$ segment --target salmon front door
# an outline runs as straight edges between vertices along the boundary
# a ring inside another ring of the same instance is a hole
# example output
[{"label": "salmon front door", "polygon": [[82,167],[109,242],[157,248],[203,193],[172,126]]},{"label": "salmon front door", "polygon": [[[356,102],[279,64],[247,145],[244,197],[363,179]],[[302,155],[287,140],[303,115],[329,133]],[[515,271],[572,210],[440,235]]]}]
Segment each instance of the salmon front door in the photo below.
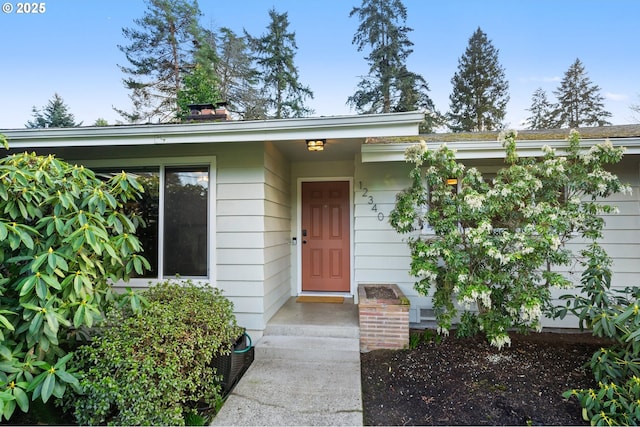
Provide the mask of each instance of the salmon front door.
[{"label": "salmon front door", "polygon": [[345,292],[350,292],[350,212],[349,181],[325,181],[321,182],[302,182],[302,232],[301,236],[302,246],[302,291]]}]

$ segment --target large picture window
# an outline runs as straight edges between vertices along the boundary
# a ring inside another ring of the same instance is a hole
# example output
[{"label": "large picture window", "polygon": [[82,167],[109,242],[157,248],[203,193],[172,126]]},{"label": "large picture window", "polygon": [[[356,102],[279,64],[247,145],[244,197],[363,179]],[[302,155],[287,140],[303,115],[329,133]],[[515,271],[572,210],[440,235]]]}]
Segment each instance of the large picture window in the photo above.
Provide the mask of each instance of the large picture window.
[{"label": "large picture window", "polygon": [[144,254],[152,268],[136,279],[147,279],[140,285],[146,285],[149,280],[171,278],[178,276],[189,278],[210,278],[211,248],[211,239],[212,173],[212,164],[194,165],[165,165],[141,167],[137,166],[123,167],[117,169],[93,167],[97,174],[107,179],[122,170],[135,175],[144,188],[144,193],[141,199],[131,203],[126,207],[129,211],[134,212],[145,221],[146,227],[140,227],[136,233],[144,249]]}]

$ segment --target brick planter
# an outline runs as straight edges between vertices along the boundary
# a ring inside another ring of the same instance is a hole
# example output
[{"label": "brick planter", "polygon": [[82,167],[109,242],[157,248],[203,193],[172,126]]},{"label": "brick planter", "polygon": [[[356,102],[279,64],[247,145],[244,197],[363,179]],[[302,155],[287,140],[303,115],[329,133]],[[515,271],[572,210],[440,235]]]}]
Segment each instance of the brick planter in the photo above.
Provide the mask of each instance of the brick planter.
[{"label": "brick planter", "polygon": [[358,304],[360,332],[360,352],[366,352],[377,349],[401,349],[409,346],[409,313],[410,303],[396,284],[359,284],[358,291],[359,300]]}]

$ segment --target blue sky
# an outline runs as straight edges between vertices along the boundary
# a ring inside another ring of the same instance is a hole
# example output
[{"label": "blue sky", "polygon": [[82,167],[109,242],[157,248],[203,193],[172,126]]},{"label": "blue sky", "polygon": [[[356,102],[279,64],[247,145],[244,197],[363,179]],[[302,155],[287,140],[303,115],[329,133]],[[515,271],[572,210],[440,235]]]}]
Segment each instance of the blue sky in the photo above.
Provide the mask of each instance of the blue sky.
[{"label": "blue sky", "polygon": [[[532,93],[541,86],[551,98],[566,70],[579,57],[592,81],[599,86],[614,125],[634,122],[630,104],[640,104],[640,0],[403,0],[409,12],[407,25],[415,30],[408,35],[415,47],[407,63],[410,70],[422,75],[430,85],[430,94],[438,110],[445,112],[449,109],[450,82],[473,33],[479,26],[499,51],[499,58],[511,86],[506,122],[515,129],[528,116]],[[116,45],[127,44],[120,29],[134,26],[133,20],[142,17],[146,4],[141,0],[44,0],[46,11],[39,15],[16,14],[17,1],[9,1],[15,11],[0,15],[0,129],[21,128],[32,118],[32,106],[43,107],[56,91],[61,95],[78,121],[90,126],[100,116],[112,124],[121,119],[111,106],[129,110],[130,105],[117,64],[126,65],[126,60]],[[253,36],[262,36],[269,21],[268,12],[271,8],[288,13],[291,31],[295,32],[298,49],[295,59],[301,83],[309,86],[316,97],[308,103],[317,116],[356,114],[346,104],[346,100],[355,90],[360,77],[367,73],[366,52],[358,52],[351,42],[358,23],[356,18],[349,18],[350,9],[361,4],[360,0],[249,0],[223,1],[200,0],[203,26],[212,29],[227,26],[240,35],[244,27]]]}]

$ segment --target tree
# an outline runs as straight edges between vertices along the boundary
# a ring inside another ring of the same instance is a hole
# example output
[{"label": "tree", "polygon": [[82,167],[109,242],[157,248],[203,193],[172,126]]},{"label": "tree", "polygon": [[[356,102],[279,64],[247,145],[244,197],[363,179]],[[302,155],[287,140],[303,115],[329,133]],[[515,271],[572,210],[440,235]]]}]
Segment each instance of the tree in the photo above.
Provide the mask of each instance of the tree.
[{"label": "tree", "polygon": [[[565,247],[566,242],[575,237],[594,242],[601,238],[604,221],[598,214],[615,212],[615,208],[600,201],[616,192],[627,193],[631,190],[605,168],[622,160],[623,149],[614,147],[608,141],[583,151],[577,132],[571,131],[565,156],[557,156],[554,150],[545,145],[542,158],[520,159],[516,149],[516,134],[512,130],[503,136],[506,164],[489,184],[476,168],[467,168],[456,160],[454,151],[444,145],[434,150],[427,150],[425,144],[412,147],[406,151],[406,160],[416,165],[411,173],[412,186],[398,194],[395,207],[390,215],[390,223],[399,233],[412,233],[408,240],[411,253],[411,274],[417,278],[415,289],[424,296],[434,287],[433,302],[440,333],[447,333],[458,313],[455,302],[464,308],[457,334],[466,336],[484,332],[491,344],[499,348],[510,343],[508,331],[514,329],[524,332],[530,329],[540,330],[542,314],[551,312],[551,287],[569,287],[572,283],[552,267],[571,265],[574,255]],[[596,256],[590,246],[579,254],[584,259],[591,260]],[[459,185],[450,185],[450,178],[456,179]]]},{"label": "tree", "polygon": [[245,33],[254,54],[254,58],[260,71],[260,77],[263,83],[264,94],[272,111],[270,115],[275,119],[294,117],[304,117],[314,112],[304,105],[304,99],[313,97],[313,92],[307,87],[300,84],[298,80],[298,70],[294,63],[295,51],[297,47],[294,33],[288,31],[289,22],[287,13],[278,14],[275,9],[270,9],[269,14],[271,20],[267,28],[267,33],[257,39]]},{"label": "tree", "polygon": [[130,66],[118,66],[127,77],[123,81],[125,88],[131,91],[130,98],[133,105],[133,112],[116,109],[126,120],[133,123],[141,121],[148,122],[155,120],[162,122],[173,120],[178,114],[179,109],[177,102],[178,94],[183,86],[183,73],[195,63],[194,44],[197,48],[201,35],[201,29],[197,21],[201,14],[196,0],[147,0],[147,10],[142,18],[134,21],[138,28],[123,28],[123,35],[132,43],[126,46],[117,46],[125,55]]},{"label": "tree", "polygon": [[260,80],[260,74],[254,66],[253,61],[246,37],[240,37],[228,28],[223,27],[219,30],[220,35],[216,41],[218,60],[214,66],[216,74],[219,80],[219,89],[222,100],[228,102],[228,110],[242,119],[246,120],[267,119],[268,100],[261,91],[259,86]]},{"label": "tree", "polygon": [[503,121],[506,114],[506,107],[509,100],[509,84],[505,77],[505,69],[499,64],[498,52],[482,30],[478,28],[471,37],[465,53],[458,61],[458,69],[451,81],[453,85],[453,91],[450,98],[449,126],[453,132],[469,131],[487,131],[500,129],[504,127]]},{"label": "tree", "polygon": [[533,95],[531,107],[527,110],[533,114],[527,119],[528,129],[552,129],[558,127],[557,121],[554,115],[554,111],[556,111],[557,106],[548,101],[546,92],[541,88],[537,88]]},{"label": "tree", "polygon": [[605,110],[603,102],[604,98],[600,94],[600,88],[591,82],[581,61],[577,59],[566,72],[558,88],[554,93],[558,100],[558,106],[555,113],[558,117],[559,127],[577,128],[583,126],[603,126],[612,124],[605,119],[611,117],[611,113]]},{"label": "tree", "polygon": [[183,77],[182,86],[178,92],[177,99],[178,109],[177,118],[181,120],[191,113],[188,105],[195,104],[215,103],[223,100],[218,90],[219,80],[215,71],[215,65],[218,59],[215,49],[215,37],[211,32],[201,29],[198,33],[198,39],[193,41],[195,48],[193,55],[192,64],[186,64],[182,73]]},{"label": "tree", "polygon": [[[106,306],[116,298],[109,284],[128,279],[134,271],[141,274],[149,265],[146,259],[138,254],[142,249],[134,231],[141,223],[137,217],[123,213],[126,204],[139,196],[142,189],[133,176],[121,172],[106,183],[97,178],[93,172],[81,166],[71,165],[52,157],[23,153],[4,157],[0,162],[0,246],[0,387],[0,416],[9,419],[17,406],[26,413],[31,401],[40,400],[45,403],[53,396],[61,398],[69,386],[77,388],[79,384],[70,361],[74,349],[90,327],[100,321]],[[134,309],[139,308],[139,297],[126,293],[123,298],[130,298]]]},{"label": "tree", "polygon": [[34,106],[32,110],[33,111],[34,121],[28,121],[25,126],[28,128],[53,128],[76,127],[81,126],[82,122],[77,124],[75,121],[74,115],[70,113],[68,107],[58,93],[55,93],[53,98],[49,100],[48,104],[39,110]]},{"label": "tree", "polygon": [[635,115],[637,114],[640,115],[640,103],[638,104],[634,104],[630,105],[630,108],[633,113],[633,119],[631,119],[637,121],[635,122],[640,122],[640,116]]},{"label": "tree", "polygon": [[433,102],[428,95],[429,89],[427,82],[422,76],[407,69],[406,62],[408,57],[412,52],[413,43],[408,39],[408,33],[414,30],[405,25],[407,10],[401,0],[363,0],[361,7],[354,7],[350,13],[350,17],[357,16],[360,23],[351,43],[356,45],[359,52],[370,47],[370,52],[365,58],[369,64],[369,72],[358,84],[358,88],[354,94],[348,98],[347,103],[355,108],[359,113],[370,114],[421,110],[425,110],[425,120],[421,126],[421,132],[431,132],[439,123],[440,114],[436,112]]},{"label": "tree", "polygon": [[102,118],[98,118],[94,123],[93,127],[94,126],[99,127],[104,127],[109,126],[108,122],[106,119]]}]

